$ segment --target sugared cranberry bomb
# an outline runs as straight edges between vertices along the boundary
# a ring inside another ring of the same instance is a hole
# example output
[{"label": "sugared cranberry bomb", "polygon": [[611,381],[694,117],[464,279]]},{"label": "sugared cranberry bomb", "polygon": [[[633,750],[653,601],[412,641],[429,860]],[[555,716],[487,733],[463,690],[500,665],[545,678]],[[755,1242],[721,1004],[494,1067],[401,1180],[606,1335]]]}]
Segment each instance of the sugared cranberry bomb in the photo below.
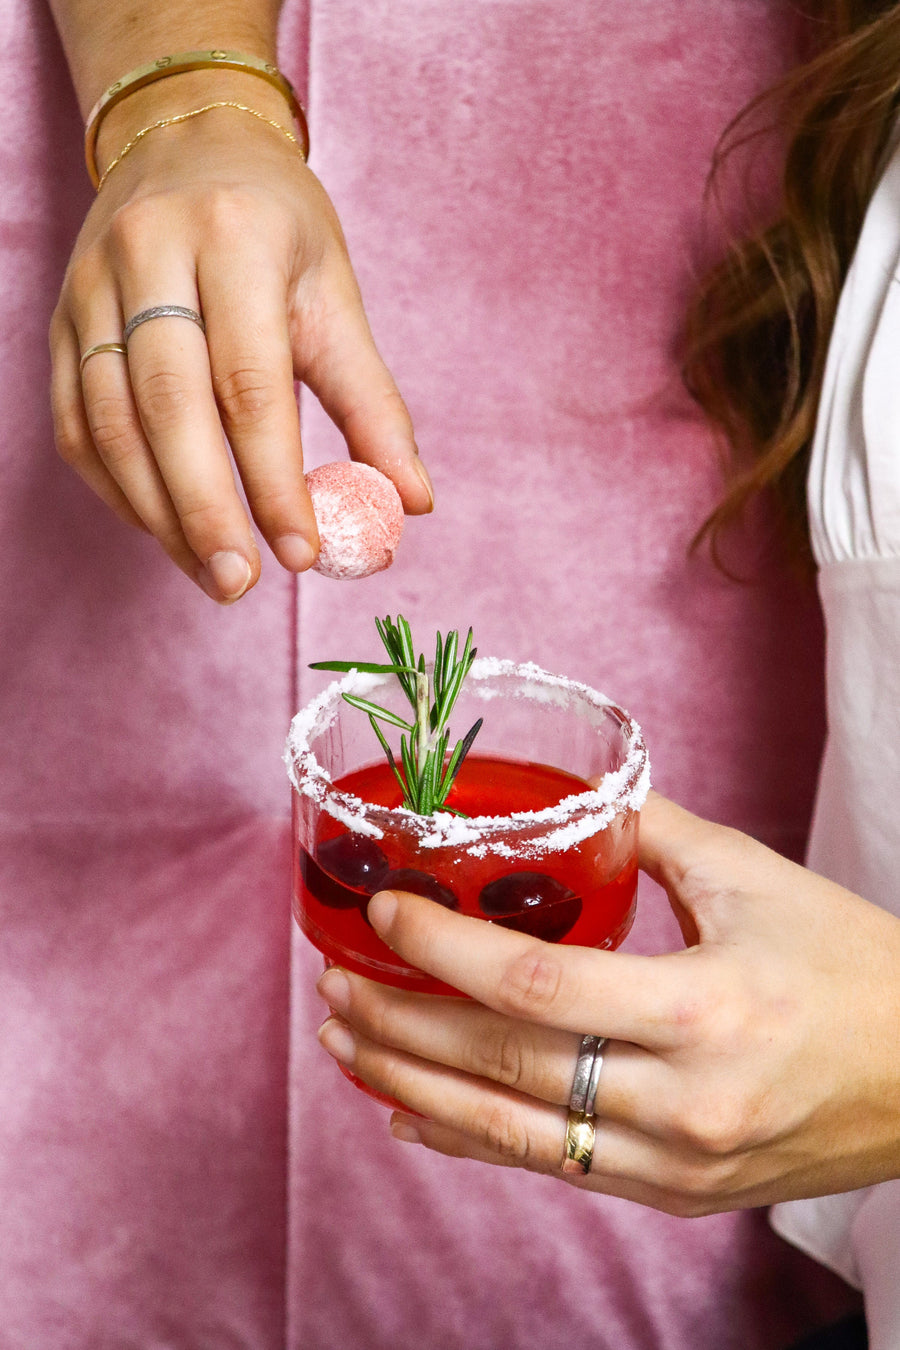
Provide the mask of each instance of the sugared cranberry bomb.
[{"label": "sugared cranberry bomb", "polygon": [[320,538],[320,552],[313,569],[332,579],[359,579],[385,569],[391,564],[403,530],[404,516],[400,497],[392,481],[377,470],[365,464],[345,461],[323,465],[306,473],[306,482],[312,501]]},{"label": "sugared cranberry bomb", "polygon": [[325,841],[318,846],[315,860],[304,853],[301,854],[301,869],[306,887],[322,904],[335,909],[351,909],[367,903],[367,898],[380,888],[382,880],[388,870],[388,860],[376,842],[369,837],[350,832]]},{"label": "sugared cranberry bomb", "polygon": [[406,891],[432,900],[454,911],[459,909],[459,901],[454,892],[442,884],[431,874],[413,868],[403,868],[389,871],[380,883],[380,889],[390,889]]},{"label": "sugared cranberry bomb", "polygon": [[535,936],[549,942],[559,941],[573,927],[581,912],[583,902],[569,888],[552,876],[536,872],[523,871],[508,874],[486,885],[479,895],[479,905],[484,915],[497,924]]}]

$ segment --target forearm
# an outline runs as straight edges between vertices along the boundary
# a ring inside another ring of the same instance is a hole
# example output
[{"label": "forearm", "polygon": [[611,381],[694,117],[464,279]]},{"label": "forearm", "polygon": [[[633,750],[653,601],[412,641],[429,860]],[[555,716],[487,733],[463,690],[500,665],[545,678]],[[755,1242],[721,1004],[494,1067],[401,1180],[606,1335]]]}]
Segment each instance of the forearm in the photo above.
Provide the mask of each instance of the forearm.
[{"label": "forearm", "polygon": [[[145,0],[121,0],[113,6],[106,0],[50,0],[50,7],[61,38],[82,113],[85,118],[105,88],[131,70],[157,58],[186,51],[220,48],[248,53],[275,62],[279,0],[162,0],[150,7]],[[213,69],[174,75],[137,91],[112,108],[102,124],[97,159],[104,164],[137,129],[158,117],[186,111],[210,99],[229,98],[245,102],[290,125],[282,96],[258,77],[237,71]]]},{"label": "forearm", "polygon": [[85,116],[105,87],[124,73],[161,55],[210,47],[227,47],[274,59],[279,0],[159,0],[151,7],[143,0],[120,0],[113,6],[106,0],[50,0],[50,7],[61,38],[82,111]]}]

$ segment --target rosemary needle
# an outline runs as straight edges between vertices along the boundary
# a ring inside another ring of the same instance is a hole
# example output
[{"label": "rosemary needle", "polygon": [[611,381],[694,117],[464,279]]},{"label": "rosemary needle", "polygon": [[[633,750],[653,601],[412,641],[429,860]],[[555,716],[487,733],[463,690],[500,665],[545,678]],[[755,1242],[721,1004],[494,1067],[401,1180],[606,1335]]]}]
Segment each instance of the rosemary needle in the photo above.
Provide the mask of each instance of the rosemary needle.
[{"label": "rosemary needle", "polygon": [[[312,663],[311,669],[345,672],[355,669],[363,673],[395,674],[414,715],[409,722],[398,714],[360,696],[344,692],[343,697],[350,704],[366,713],[403,793],[403,805],[418,814],[429,815],[441,810],[462,814],[445,805],[449,792],[482,724],[480,717],[449,753],[449,718],[476,655],[471,628],[460,651],[458,632],[437,633],[433,668],[430,674],[423,654],[416,655],[409,623],[399,614],[395,623],[390,616],[374,621],[390,663],[338,661]],[[380,721],[401,729],[399,764],[380,725]]]}]

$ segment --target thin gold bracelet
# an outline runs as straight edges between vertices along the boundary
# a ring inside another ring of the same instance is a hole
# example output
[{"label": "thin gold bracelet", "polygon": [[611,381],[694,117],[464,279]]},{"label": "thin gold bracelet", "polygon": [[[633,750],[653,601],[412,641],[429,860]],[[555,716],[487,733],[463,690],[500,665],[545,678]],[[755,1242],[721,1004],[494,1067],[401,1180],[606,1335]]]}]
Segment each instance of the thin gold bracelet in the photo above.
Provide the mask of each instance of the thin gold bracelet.
[{"label": "thin gold bracelet", "polygon": [[108,165],[97,183],[97,191],[100,191],[110,174],[147,135],[156,130],[181,123],[212,110],[223,108],[230,108],[247,113],[277,130],[295,146],[301,160],[305,162],[306,158],[302,146],[293,133],[276,120],[272,119],[253,108],[238,102],[224,100],[211,103],[186,112],[161,119],[139,130]]},{"label": "thin gold bracelet", "polygon": [[86,123],[84,145],[86,166],[93,186],[98,187],[100,176],[96,156],[98,135],[105,116],[122,100],[138,90],[154,82],[177,74],[220,67],[244,72],[262,79],[277,89],[286,99],[300,131],[300,143],[305,160],[309,154],[309,134],[305,114],[292,85],[275,65],[253,55],[220,49],[211,49],[164,56],[129,72],[107,88],[89,113]]}]

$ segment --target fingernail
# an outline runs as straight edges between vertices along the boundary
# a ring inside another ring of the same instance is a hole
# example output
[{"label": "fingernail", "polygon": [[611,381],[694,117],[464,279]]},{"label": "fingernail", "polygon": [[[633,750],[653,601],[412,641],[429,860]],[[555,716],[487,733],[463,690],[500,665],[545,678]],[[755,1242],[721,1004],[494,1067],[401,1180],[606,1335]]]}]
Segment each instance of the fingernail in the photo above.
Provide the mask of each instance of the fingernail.
[{"label": "fingernail", "polygon": [[342,1064],[351,1065],[355,1057],[355,1037],[348,1027],[343,1023],[334,1018],[330,1018],[319,1028],[318,1035],[319,1042],[328,1053]]},{"label": "fingernail", "polygon": [[429,509],[433,511],[434,505],[434,491],[432,482],[429,474],[423,462],[418,457],[413,460],[413,466],[421,481],[427,490],[430,504]]},{"label": "fingernail", "polygon": [[345,973],[338,968],[331,968],[321,976],[316,986],[318,992],[335,1012],[344,1012],[349,1008],[351,991],[349,981]]},{"label": "fingernail", "polygon": [[407,1118],[392,1118],[390,1125],[391,1136],[400,1142],[421,1143],[422,1139],[420,1132]]},{"label": "fingernail", "polygon": [[222,597],[228,600],[235,600],[243,595],[250,583],[252,572],[249,562],[241,554],[231,551],[221,551],[213,555],[207,562],[207,567]]},{"label": "fingernail", "polygon": [[367,909],[367,916],[372,926],[380,936],[389,928],[396,914],[398,903],[396,896],[391,891],[382,891],[375,894],[369,902]]},{"label": "fingernail", "polygon": [[281,536],[273,541],[272,548],[279,561],[288,571],[301,572],[308,570],[312,566],[316,555],[312,543],[302,535],[295,533]]}]

